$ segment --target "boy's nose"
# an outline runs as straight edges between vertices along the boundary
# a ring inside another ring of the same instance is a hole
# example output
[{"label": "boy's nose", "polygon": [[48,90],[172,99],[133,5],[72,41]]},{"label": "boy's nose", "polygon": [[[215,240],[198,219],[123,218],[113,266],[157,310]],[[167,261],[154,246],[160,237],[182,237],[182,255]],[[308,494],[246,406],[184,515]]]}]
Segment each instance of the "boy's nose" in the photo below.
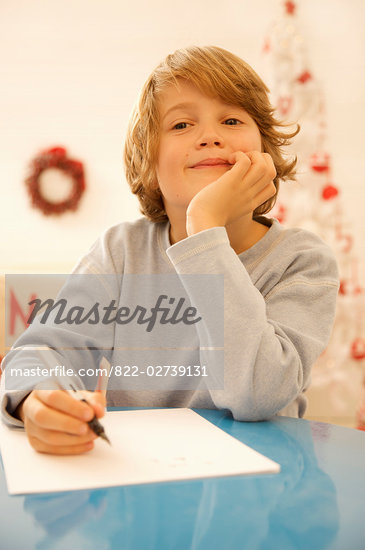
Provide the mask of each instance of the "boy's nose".
[{"label": "boy's nose", "polygon": [[209,147],[213,146],[220,147],[224,146],[224,143],[222,137],[217,129],[208,124],[202,132],[197,141],[198,147]]},{"label": "boy's nose", "polygon": [[220,140],[216,138],[211,140],[205,139],[205,140],[200,142],[200,146],[203,147],[214,145],[217,146],[221,146],[221,140]]},{"label": "boy's nose", "polygon": [[212,146],[221,147],[224,145],[223,140],[217,133],[210,133],[212,134],[205,133],[198,141],[199,146],[201,147],[205,147]]}]

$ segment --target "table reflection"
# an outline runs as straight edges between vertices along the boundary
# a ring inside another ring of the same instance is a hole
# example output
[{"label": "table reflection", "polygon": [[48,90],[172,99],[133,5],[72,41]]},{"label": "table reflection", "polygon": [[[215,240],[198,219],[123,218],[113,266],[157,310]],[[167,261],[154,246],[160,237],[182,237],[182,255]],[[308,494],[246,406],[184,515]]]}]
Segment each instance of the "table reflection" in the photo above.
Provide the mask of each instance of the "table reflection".
[{"label": "table reflection", "polygon": [[296,423],[271,422],[243,424],[224,417],[217,423],[233,436],[281,464],[281,474],[210,479],[195,481],[121,487],[90,491],[79,491],[40,496],[26,496],[24,507],[44,533],[37,549],[58,547],[72,531],[81,547],[103,549],[183,550],[230,549],[300,549],[315,548],[326,549],[335,537],[338,529],[338,512],[335,487],[329,476],[318,467],[309,423],[301,423],[299,431]]}]

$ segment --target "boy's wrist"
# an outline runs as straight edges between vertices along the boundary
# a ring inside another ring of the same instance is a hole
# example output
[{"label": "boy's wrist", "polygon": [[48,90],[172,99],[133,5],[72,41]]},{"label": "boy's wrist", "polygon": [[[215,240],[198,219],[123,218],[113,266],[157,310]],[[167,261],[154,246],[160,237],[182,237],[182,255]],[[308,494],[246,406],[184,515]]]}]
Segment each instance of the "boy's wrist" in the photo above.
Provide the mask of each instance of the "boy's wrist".
[{"label": "boy's wrist", "polygon": [[186,216],[186,230],[188,237],[199,232],[216,227],[224,227],[225,225],[223,219],[219,219],[215,216],[213,216],[209,213],[202,212],[196,213],[188,210]]},{"label": "boy's wrist", "polygon": [[218,227],[224,227],[224,223],[217,223],[216,221],[212,220],[202,220],[196,221],[192,219],[187,218],[186,229],[188,237],[189,236],[191,236],[202,231],[213,228]]}]

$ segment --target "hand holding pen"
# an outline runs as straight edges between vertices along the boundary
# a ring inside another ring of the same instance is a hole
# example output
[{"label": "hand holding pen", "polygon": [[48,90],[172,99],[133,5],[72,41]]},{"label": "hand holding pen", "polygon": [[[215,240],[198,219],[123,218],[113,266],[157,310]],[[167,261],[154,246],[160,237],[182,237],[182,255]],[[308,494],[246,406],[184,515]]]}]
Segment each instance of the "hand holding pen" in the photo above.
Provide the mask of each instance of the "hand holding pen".
[{"label": "hand holding pen", "polygon": [[94,441],[97,437],[88,424],[95,416],[99,419],[104,416],[105,404],[105,398],[101,392],[83,392],[83,396],[87,396],[87,404],[74,398],[66,391],[59,389],[35,389],[27,397],[18,409],[18,415],[23,421],[28,439],[32,447],[39,452],[62,455],[80,454],[91,450],[94,446]]},{"label": "hand holding pen", "polygon": [[28,439],[33,448],[39,452],[63,455],[81,454],[90,450],[94,447],[94,441],[98,435],[90,428],[89,423],[104,416],[106,403],[105,394],[107,380],[101,383],[95,392],[80,392],[87,403],[72,396],[70,392],[59,389],[34,389],[19,406],[16,413],[23,422]]}]

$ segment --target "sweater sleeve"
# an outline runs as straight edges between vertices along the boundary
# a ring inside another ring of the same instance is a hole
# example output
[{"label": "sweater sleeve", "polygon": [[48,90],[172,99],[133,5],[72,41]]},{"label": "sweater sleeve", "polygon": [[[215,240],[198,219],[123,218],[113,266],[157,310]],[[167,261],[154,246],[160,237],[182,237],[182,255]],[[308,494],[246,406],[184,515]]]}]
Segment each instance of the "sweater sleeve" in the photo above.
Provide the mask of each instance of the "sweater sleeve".
[{"label": "sweater sleeve", "polygon": [[[6,424],[19,427],[23,424],[13,416],[14,411],[23,399],[41,382],[45,389],[55,388],[55,382],[60,381],[66,371],[68,377],[72,377],[72,384],[79,389],[95,389],[95,376],[78,376],[79,370],[88,367],[98,367],[102,356],[110,357],[114,339],[114,325],[97,322],[104,305],[108,304],[119,295],[118,286],[121,278],[116,274],[103,274],[87,254],[69,276],[53,304],[54,308],[47,313],[47,309],[43,307],[27,329],[22,333],[4,359],[1,366],[2,370],[0,399],[2,416]],[[84,322],[78,322],[77,318],[89,316]],[[96,368],[91,368],[91,372],[96,372]],[[66,306],[63,310],[62,303]]]},{"label": "sweater sleeve", "polygon": [[[272,287],[262,292],[254,285],[246,268],[230,245],[225,228],[219,227],[200,232],[170,247],[167,253],[178,274],[209,273],[224,274],[224,389],[210,390],[211,397],[216,407],[229,409],[236,420],[255,421],[270,418],[294,401],[308,387],[311,367],[328,343],[334,319],[338,286],[337,264],[330,249],[316,237],[299,250],[288,260],[286,268]],[[192,302],[198,310],[201,297],[189,288],[189,277],[181,278]],[[276,255],[267,255],[262,271],[273,269]],[[203,325],[202,329],[209,332],[209,327]],[[200,356],[204,361],[204,349]]]}]

